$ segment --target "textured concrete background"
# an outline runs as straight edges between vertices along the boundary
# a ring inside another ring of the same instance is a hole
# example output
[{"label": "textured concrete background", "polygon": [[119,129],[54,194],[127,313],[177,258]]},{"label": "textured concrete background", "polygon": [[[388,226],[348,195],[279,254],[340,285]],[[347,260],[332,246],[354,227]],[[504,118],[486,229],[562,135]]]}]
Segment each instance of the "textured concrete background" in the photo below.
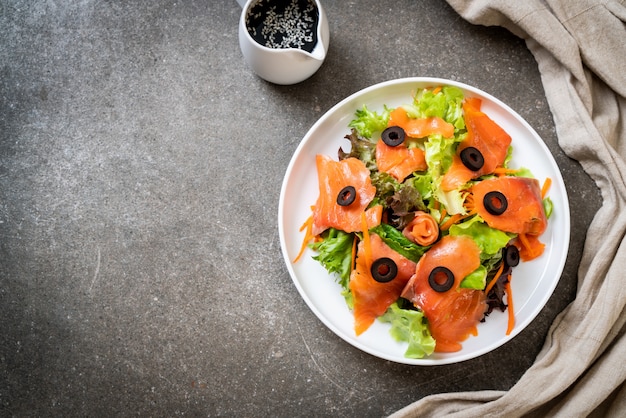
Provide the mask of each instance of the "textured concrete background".
[{"label": "textured concrete background", "polygon": [[[384,416],[430,393],[479,389],[508,389],[534,361],[552,320],[575,295],[577,266],[587,226],[601,198],[578,164],[567,158],[557,146],[555,131],[536,65],[524,42],[502,29],[473,26],[461,20],[443,0],[358,1],[322,0],[330,20],[332,43],[326,63],[312,78],[296,86],[279,87],[260,80],[244,65],[236,37],[240,7],[232,1],[0,1],[0,416]],[[522,115],[545,140],[563,171],[572,210],[572,241],[566,269],[552,298],[531,326],[505,346],[476,360],[441,367],[412,367],[384,361],[354,349],[327,329],[303,303],[282,262],[277,231],[277,202],[285,169],[300,139],[320,116],[341,99],[371,84],[405,76],[435,76],[466,82],[497,96]]]}]

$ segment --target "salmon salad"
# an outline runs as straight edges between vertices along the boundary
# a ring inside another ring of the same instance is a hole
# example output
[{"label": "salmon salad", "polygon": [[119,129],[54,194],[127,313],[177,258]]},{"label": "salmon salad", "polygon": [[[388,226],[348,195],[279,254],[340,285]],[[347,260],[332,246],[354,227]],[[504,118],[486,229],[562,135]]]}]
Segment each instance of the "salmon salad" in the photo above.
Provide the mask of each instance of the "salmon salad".
[{"label": "salmon salad", "polygon": [[548,225],[553,206],[549,196],[550,178],[537,179],[528,168],[510,166],[514,150],[511,136],[483,110],[481,98],[467,97],[458,87],[443,85],[407,92],[408,102],[395,108],[370,109],[365,105],[355,110],[354,117],[346,128],[345,145],[340,146],[335,156],[316,154],[318,197],[301,229],[303,236],[301,251],[292,262],[296,263],[308,250],[335,280],[354,318],[354,332],[357,337],[366,332],[376,320],[390,324],[391,337],[407,344],[405,358],[424,358],[436,353],[460,352],[464,341],[478,334],[478,325],[496,311],[507,312],[507,328],[502,331],[510,335],[515,325],[511,283],[516,266],[541,256],[546,248],[541,238]]}]

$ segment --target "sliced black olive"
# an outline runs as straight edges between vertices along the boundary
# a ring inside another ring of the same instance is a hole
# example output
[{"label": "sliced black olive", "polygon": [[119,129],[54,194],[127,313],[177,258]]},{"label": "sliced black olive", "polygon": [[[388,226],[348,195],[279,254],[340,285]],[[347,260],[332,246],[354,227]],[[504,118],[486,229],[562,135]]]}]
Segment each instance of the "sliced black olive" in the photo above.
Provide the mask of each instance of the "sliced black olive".
[{"label": "sliced black olive", "polygon": [[506,210],[508,206],[508,202],[506,197],[500,192],[496,191],[491,191],[484,196],[483,201],[484,206],[487,211],[488,212],[493,215],[499,215],[503,214]]},{"label": "sliced black olive", "polygon": [[356,198],[356,189],[352,186],[346,186],[339,192],[336,201],[338,205],[343,206],[348,206],[354,202]]},{"label": "sliced black olive", "polygon": [[397,275],[398,271],[397,265],[392,259],[385,257],[377,259],[373,262],[370,271],[373,277],[377,282],[384,283],[392,281]]},{"label": "sliced black olive", "polygon": [[428,281],[432,289],[438,292],[445,292],[452,288],[455,280],[454,275],[447,267],[439,266],[434,268],[431,272],[429,276]]},{"label": "sliced black olive", "polygon": [[514,267],[518,265],[520,261],[520,257],[518,248],[514,245],[510,245],[505,248],[503,257],[504,259],[505,265],[510,267]]},{"label": "sliced black olive", "polygon": [[460,157],[462,162],[469,170],[474,171],[478,171],[483,167],[484,163],[484,158],[481,152],[477,148],[473,147],[467,147],[460,152]]},{"label": "sliced black olive", "polygon": [[382,133],[381,138],[386,145],[393,147],[395,147],[403,143],[405,139],[405,131],[400,127],[396,126],[392,126],[385,129]]}]

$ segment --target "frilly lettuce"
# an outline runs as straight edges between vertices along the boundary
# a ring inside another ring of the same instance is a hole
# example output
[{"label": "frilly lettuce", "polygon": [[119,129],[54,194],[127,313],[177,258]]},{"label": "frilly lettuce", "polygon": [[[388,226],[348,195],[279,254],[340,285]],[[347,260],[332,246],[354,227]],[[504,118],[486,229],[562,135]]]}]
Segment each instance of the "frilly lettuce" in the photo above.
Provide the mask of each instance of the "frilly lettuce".
[{"label": "frilly lettuce", "polygon": [[373,171],[370,175],[371,180],[376,189],[376,194],[374,200],[370,203],[370,207],[381,204],[385,208],[387,208],[396,192],[401,188],[401,184],[392,176],[390,174],[378,171]]},{"label": "frilly lettuce", "polygon": [[311,248],[319,253],[312,258],[321,263],[330,274],[336,273],[338,277],[338,281],[344,289],[347,289],[350,276],[350,265],[352,256],[353,234],[348,233],[334,228],[328,228],[321,236],[322,240],[311,245]]},{"label": "frilly lettuce", "polygon": [[468,236],[474,240],[480,249],[483,257],[488,258],[497,254],[516,235],[507,233],[497,229],[489,227],[479,216],[476,216],[464,222],[452,225],[449,230],[449,234],[455,236],[463,235]]},{"label": "frilly lettuce", "polygon": [[365,104],[361,109],[357,109],[355,113],[355,118],[349,123],[349,127],[356,129],[359,135],[370,139],[375,132],[382,132],[387,126],[391,109],[384,105],[384,110],[379,114],[378,112],[369,110]]},{"label": "frilly lettuce", "polygon": [[444,138],[440,135],[431,135],[424,145],[425,157],[430,174],[431,173],[435,179],[441,176],[448,170],[452,163],[455,154],[456,148],[455,144],[463,139],[465,134],[463,134],[453,138]]},{"label": "frilly lettuce", "polygon": [[466,193],[459,190],[444,191],[440,188],[436,188],[435,195],[436,199],[445,207],[448,214],[451,215],[460,214],[465,215],[467,211],[463,204],[464,204]]},{"label": "frilly lettuce", "polygon": [[414,217],[414,211],[425,211],[426,207],[421,194],[411,181],[408,181],[403,183],[401,188],[390,197],[389,206],[393,212],[393,217],[390,217],[389,222],[393,224],[398,230],[402,230]]},{"label": "frilly lettuce", "polygon": [[375,151],[376,147],[376,143],[371,141],[364,137],[359,135],[356,129],[352,128],[350,134],[344,137],[349,140],[351,145],[350,152],[345,152],[342,147],[339,147],[338,154],[339,161],[350,157],[352,157],[359,159],[364,163],[369,170],[376,170]]},{"label": "frilly lettuce", "polygon": [[427,200],[431,199],[433,191],[432,182],[432,176],[427,172],[423,174],[417,174],[413,177],[408,180],[412,185],[420,194],[423,200]]},{"label": "frilly lettuce", "polygon": [[425,318],[422,311],[410,309],[401,309],[396,302],[391,305],[386,312],[378,319],[383,322],[391,323],[390,335],[397,341],[401,341],[408,342],[408,347],[405,353],[405,357],[410,358],[422,358],[431,354],[434,352],[436,342],[431,335]]},{"label": "frilly lettuce", "polygon": [[456,130],[466,129],[462,111],[462,105],[464,96],[462,90],[453,86],[445,86],[435,93],[433,90],[427,89],[420,90],[415,96],[412,104],[402,106],[411,118],[435,117],[439,117],[452,124]]},{"label": "frilly lettuce", "polygon": [[321,234],[322,240],[312,244],[311,248],[319,253],[313,258],[326,268],[331,275],[334,274],[342,288],[342,294],[349,308],[353,309],[353,295],[349,288],[350,272],[350,264],[352,260],[352,247],[354,238],[354,234],[348,233],[334,228],[330,228]]},{"label": "frilly lettuce", "polygon": [[446,192],[440,189],[439,185],[443,175],[451,166],[455,153],[456,147],[456,143],[461,141],[465,137],[465,132],[453,138],[444,138],[440,135],[431,135],[428,140],[424,144],[425,158],[428,166],[428,170],[424,175],[416,176],[414,182],[424,199],[429,199],[433,197],[445,207],[448,214],[466,213],[463,204],[466,195],[457,190]]}]

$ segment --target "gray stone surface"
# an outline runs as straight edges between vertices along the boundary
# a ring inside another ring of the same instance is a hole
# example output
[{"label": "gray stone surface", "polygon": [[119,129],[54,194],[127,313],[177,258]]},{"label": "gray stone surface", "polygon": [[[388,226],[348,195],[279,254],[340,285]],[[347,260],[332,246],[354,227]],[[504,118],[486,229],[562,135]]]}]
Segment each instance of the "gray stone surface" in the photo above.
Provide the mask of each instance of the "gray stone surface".
[{"label": "gray stone surface", "polygon": [[[0,335],[0,416],[383,416],[431,393],[480,389],[504,390],[512,386],[532,363],[554,318],[575,296],[577,267],[587,226],[601,201],[595,186],[577,164],[560,151],[536,64],[523,42],[503,29],[471,26],[442,1],[322,1],[330,20],[332,43],[326,63],[309,81],[283,88],[260,80],[244,65],[236,37],[240,9],[235,1],[36,2],[0,0]],[[277,228],[278,197],[285,169],[301,138],[320,116],[341,99],[371,84],[405,76],[436,76],[465,82],[493,94],[515,109],[536,129],[551,149],[564,175],[572,210],[572,241],[565,271],[555,292],[535,321],[510,343],[480,358],[454,365],[434,367],[412,367],[381,360],[353,348],[328,330],[305,305],[290,279],[281,256]]]}]

